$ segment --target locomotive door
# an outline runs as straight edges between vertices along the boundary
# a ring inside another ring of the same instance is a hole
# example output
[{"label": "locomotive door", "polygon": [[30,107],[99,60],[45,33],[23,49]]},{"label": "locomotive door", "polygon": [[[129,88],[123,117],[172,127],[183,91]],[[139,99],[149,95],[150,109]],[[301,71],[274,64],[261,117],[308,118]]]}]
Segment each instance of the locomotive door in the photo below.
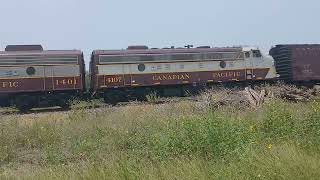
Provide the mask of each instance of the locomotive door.
[{"label": "locomotive door", "polygon": [[132,77],[131,73],[132,75],[131,69],[131,65],[129,64],[124,64],[123,67],[123,80],[124,86],[131,86],[132,84]]},{"label": "locomotive door", "polygon": [[252,80],[253,78],[253,60],[251,51],[245,51],[244,54],[245,59],[246,73],[245,71],[246,76],[246,80]]},{"label": "locomotive door", "polygon": [[53,67],[51,66],[44,66],[44,89],[47,90],[54,90],[54,80]]}]

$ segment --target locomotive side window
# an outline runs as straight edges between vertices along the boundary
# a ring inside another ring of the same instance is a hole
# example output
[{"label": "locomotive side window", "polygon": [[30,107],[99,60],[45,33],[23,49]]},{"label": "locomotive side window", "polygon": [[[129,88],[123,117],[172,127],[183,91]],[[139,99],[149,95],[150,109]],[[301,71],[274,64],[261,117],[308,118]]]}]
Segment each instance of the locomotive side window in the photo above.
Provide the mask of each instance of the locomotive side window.
[{"label": "locomotive side window", "polygon": [[258,58],[262,57],[262,55],[260,51],[258,50],[254,50],[252,51],[253,53],[253,57],[258,57]]},{"label": "locomotive side window", "polygon": [[146,68],[144,64],[139,64],[138,66],[138,70],[141,72],[145,71]]},{"label": "locomotive side window", "polygon": [[250,58],[250,52],[245,52],[245,56],[246,58]]},{"label": "locomotive side window", "polygon": [[[189,53],[180,53],[158,54],[141,54],[119,55],[103,55],[99,56],[99,60],[101,64],[108,63],[130,62],[139,62],[158,61],[189,61],[216,60],[222,60],[239,59],[243,59],[245,55],[241,52],[201,52],[197,53],[191,52]],[[250,56],[250,52],[246,52],[249,53]]]},{"label": "locomotive side window", "polygon": [[34,67],[29,67],[26,69],[26,73],[29,75],[34,75],[36,70],[35,69]]},{"label": "locomotive side window", "polygon": [[171,68],[170,64],[166,64],[165,67],[166,70],[170,70],[170,66]]},{"label": "locomotive side window", "polygon": [[222,68],[226,68],[226,62],[225,61],[221,61],[220,64],[221,69]]}]

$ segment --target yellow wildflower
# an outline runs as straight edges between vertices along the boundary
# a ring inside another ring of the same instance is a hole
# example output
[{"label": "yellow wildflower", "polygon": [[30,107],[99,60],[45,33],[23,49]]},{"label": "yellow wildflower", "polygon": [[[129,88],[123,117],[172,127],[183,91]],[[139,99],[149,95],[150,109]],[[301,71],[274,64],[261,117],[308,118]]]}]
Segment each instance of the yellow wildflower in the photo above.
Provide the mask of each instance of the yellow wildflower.
[{"label": "yellow wildflower", "polygon": [[272,149],[273,145],[271,144],[269,144],[268,147],[268,149]]},{"label": "yellow wildflower", "polygon": [[253,133],[256,129],[256,125],[251,125],[250,128],[250,129]]}]

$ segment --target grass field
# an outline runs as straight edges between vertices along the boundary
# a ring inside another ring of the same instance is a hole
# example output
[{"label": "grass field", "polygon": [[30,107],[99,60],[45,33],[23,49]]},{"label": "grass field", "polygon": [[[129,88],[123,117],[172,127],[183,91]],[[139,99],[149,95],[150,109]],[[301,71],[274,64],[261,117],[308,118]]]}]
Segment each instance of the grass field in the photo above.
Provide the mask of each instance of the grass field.
[{"label": "grass field", "polygon": [[320,101],[314,100],[309,102],[293,103],[277,99],[272,99],[255,109],[235,104],[218,107],[209,105],[201,102],[181,101],[157,105],[147,104],[130,105],[122,107],[112,107],[87,110],[83,108],[74,108],[72,111],[34,114],[1,116],[0,127],[0,178],[5,179],[319,179],[320,175]]}]

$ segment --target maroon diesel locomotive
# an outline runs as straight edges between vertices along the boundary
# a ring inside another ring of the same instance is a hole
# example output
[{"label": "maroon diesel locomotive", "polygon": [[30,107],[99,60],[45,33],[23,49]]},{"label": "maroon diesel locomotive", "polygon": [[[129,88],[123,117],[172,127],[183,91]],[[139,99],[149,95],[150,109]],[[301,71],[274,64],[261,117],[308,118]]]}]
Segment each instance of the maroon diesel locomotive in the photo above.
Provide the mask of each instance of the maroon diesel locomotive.
[{"label": "maroon diesel locomotive", "polygon": [[211,47],[187,48],[150,49],[145,46],[132,46],[125,50],[97,50],[93,51],[90,64],[91,78],[91,89],[94,94],[102,94],[106,102],[113,103],[133,97],[143,97],[150,92],[156,91],[161,95],[180,95],[191,91],[197,87],[217,83],[247,81],[259,81],[273,79],[276,77],[276,73],[272,56],[263,55],[259,49],[251,47],[209,48]]},{"label": "maroon diesel locomotive", "polygon": [[5,51],[0,51],[0,96],[2,104],[12,105],[16,105],[20,110],[24,111],[34,107],[49,106],[57,106],[67,107],[69,99],[76,95],[81,94],[85,89],[85,83],[84,79],[85,75],[85,66],[82,52],[77,50],[45,50],[39,45],[10,45],[6,47]]}]

